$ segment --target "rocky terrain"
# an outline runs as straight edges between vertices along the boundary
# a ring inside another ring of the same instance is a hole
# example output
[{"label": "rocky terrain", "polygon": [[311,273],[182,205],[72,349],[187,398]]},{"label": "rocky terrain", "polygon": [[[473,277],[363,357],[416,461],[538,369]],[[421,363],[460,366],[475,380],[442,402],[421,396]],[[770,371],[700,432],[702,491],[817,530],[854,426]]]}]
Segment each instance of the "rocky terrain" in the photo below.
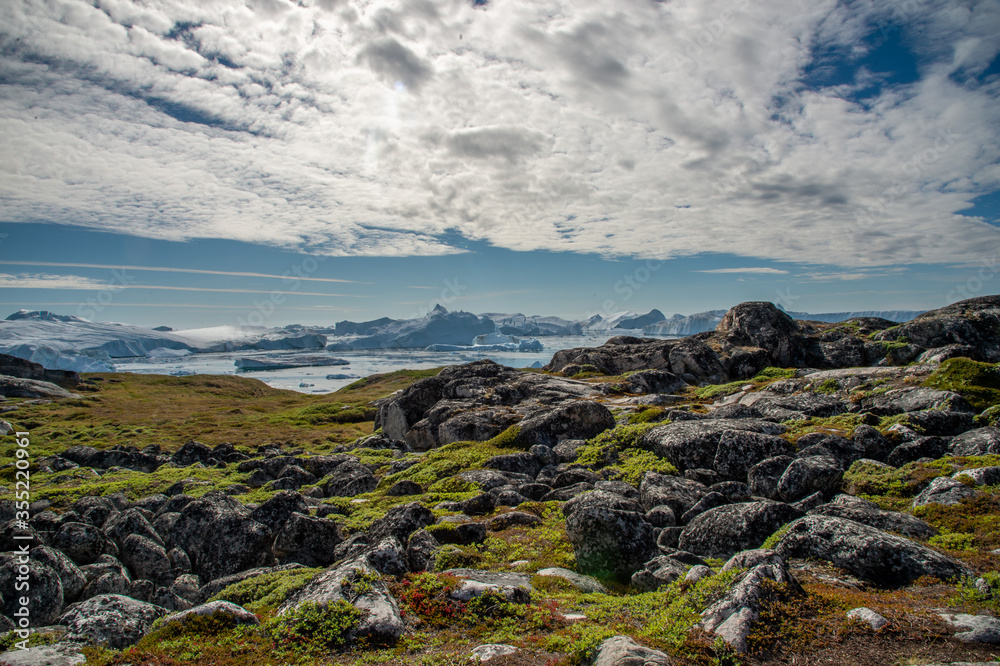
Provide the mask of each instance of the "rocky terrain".
[{"label": "rocky terrain", "polygon": [[[32,495],[27,522],[16,515],[14,462],[0,469],[0,626],[15,630],[18,536],[31,536],[29,648],[0,655],[8,664],[275,664],[298,663],[459,664],[474,660],[497,664],[948,664],[993,662],[1000,649],[1000,296],[966,300],[898,325],[869,317],[834,323],[795,321],[769,303],[742,303],[726,313],[715,330],[674,341],[616,338],[598,348],[560,351],[543,372],[520,371],[481,361],[438,371],[370,377],[329,396],[291,395],[246,378],[46,375],[41,367],[6,360],[0,408],[11,430],[30,432]],[[3,438],[4,460],[13,461],[17,442]],[[25,638],[15,632],[0,638],[6,650]]]}]

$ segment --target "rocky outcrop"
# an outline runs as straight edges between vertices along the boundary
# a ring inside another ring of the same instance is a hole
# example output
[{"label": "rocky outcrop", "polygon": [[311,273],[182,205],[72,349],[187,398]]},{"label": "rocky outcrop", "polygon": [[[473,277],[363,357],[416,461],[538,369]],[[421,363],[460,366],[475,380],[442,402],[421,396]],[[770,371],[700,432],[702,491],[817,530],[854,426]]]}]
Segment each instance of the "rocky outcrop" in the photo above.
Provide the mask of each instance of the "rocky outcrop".
[{"label": "rocky outcrop", "polygon": [[627,579],[648,560],[656,551],[655,535],[652,527],[645,519],[638,503],[610,493],[595,491],[576,498],[565,506],[567,537],[573,545],[577,566],[581,573],[600,576]]},{"label": "rocky outcrop", "polygon": [[66,639],[95,644],[112,649],[121,649],[133,644],[149,631],[154,621],[168,613],[164,608],[120,595],[110,594],[96,597],[70,606],[59,619],[59,624],[66,626],[67,632]]},{"label": "rocky outcrop", "polygon": [[781,527],[801,516],[802,512],[791,505],[772,501],[760,501],[726,505],[709,510],[694,518],[680,535],[679,548],[704,557],[729,557],[738,552],[759,547],[773,533]]},{"label": "rocky outcrop", "polygon": [[885,587],[904,586],[925,575],[947,580],[971,574],[966,566],[921,544],[867,525],[843,518],[821,515],[809,515],[793,522],[774,548],[776,552],[786,558],[814,558],[827,561],[874,585]]},{"label": "rocky outcrop", "polygon": [[630,666],[634,665],[651,666],[670,666],[674,663],[665,653],[642,646],[629,637],[625,636],[614,636],[603,641],[598,647],[591,666]]},{"label": "rocky outcrop", "polygon": [[18,357],[0,353],[0,375],[5,375],[11,377],[61,384],[65,383],[76,384],[81,380],[79,374],[73,371],[46,369],[42,364],[23,359]]},{"label": "rocky outcrop", "polygon": [[446,368],[437,376],[419,380],[400,394],[382,402],[374,423],[387,437],[405,441],[411,448],[421,451],[460,440],[487,440],[518,424],[525,449],[537,443],[552,446],[565,439],[587,439],[614,425],[614,419],[605,407],[588,399],[596,398],[596,387],[586,383],[512,369],[486,360]]}]

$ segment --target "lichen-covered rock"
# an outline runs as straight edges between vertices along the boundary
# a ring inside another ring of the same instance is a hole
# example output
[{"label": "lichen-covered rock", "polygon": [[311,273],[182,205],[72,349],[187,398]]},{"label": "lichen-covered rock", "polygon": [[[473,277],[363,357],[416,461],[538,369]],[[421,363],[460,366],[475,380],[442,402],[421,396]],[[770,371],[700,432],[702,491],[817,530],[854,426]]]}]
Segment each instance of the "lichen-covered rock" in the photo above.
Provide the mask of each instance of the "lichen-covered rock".
[{"label": "lichen-covered rock", "polygon": [[936,458],[942,457],[947,452],[947,442],[939,437],[918,437],[910,441],[907,441],[895,447],[886,459],[887,463],[895,467],[900,467],[909,462],[915,461],[925,457]]},{"label": "lichen-covered rock", "polygon": [[850,495],[842,494],[836,496],[833,500],[809,511],[810,514],[832,516],[847,519],[889,532],[897,533],[914,538],[927,539],[937,534],[937,530],[924,521],[910,514],[882,509],[874,502]]},{"label": "lichen-covered rock", "polygon": [[627,578],[649,560],[656,551],[655,533],[641,512],[608,507],[603,495],[615,497],[623,503],[629,501],[611,494],[593,492],[579,497],[579,501],[567,515],[566,528],[567,537],[573,545],[578,569],[583,573],[621,578]]},{"label": "lichen-covered rock", "polygon": [[583,593],[599,593],[603,594],[607,593],[607,589],[598,581],[592,577],[577,573],[568,569],[557,567],[549,567],[537,571],[535,575],[545,577],[554,577],[564,580]]},{"label": "lichen-covered rock", "polygon": [[[44,626],[54,623],[62,611],[64,603],[62,582],[58,572],[41,562],[30,559],[23,561],[24,556],[13,552],[0,553],[0,589],[3,593],[0,597],[0,613],[10,618],[15,617],[14,613],[21,608],[20,597],[27,597],[30,623],[32,627]],[[19,592],[15,587],[17,577],[27,574],[28,590]]]},{"label": "lichen-covered rock", "polygon": [[482,595],[493,593],[500,593],[509,601],[515,603],[526,603],[530,602],[532,587],[529,576],[525,574],[502,572],[494,572],[463,568],[447,569],[444,573],[458,578],[462,583],[460,587],[449,594],[451,598],[465,602]]},{"label": "lichen-covered rock", "polygon": [[965,477],[977,486],[992,485],[1000,484],[1000,466],[990,466],[988,467],[974,468],[962,470],[953,474],[951,478],[959,480],[963,477]]},{"label": "lichen-covered rock", "polygon": [[955,638],[963,642],[989,644],[995,645],[1000,644],[1000,622],[997,618],[980,615],[958,614],[945,614],[940,615],[943,621],[953,627],[962,630],[955,634]]},{"label": "lichen-covered rock", "polygon": [[131,572],[133,578],[149,580],[159,584],[170,584],[174,578],[170,561],[163,546],[147,537],[139,534],[133,534],[125,538],[122,543],[121,554],[121,560]]},{"label": "lichen-covered rock", "polygon": [[52,569],[59,577],[62,587],[62,598],[67,604],[76,601],[86,585],[87,581],[82,571],[65,555],[59,551],[45,546],[35,546],[31,549],[30,556],[33,561],[38,562]]},{"label": "lichen-covered rock", "polygon": [[75,502],[71,507],[81,518],[83,522],[87,523],[96,527],[101,528],[109,517],[119,512],[119,509],[112,504],[109,500],[103,497],[95,496],[84,496]]},{"label": "lichen-covered rock", "polygon": [[[721,638],[739,653],[745,653],[747,649],[747,638],[758,618],[764,602],[774,595],[765,581],[770,581],[786,587],[790,592],[801,594],[802,590],[795,578],[789,573],[783,561],[772,554],[739,575],[726,595],[702,612],[701,628]],[[728,571],[738,567],[727,564],[723,570]]]},{"label": "lichen-covered rock", "polygon": [[792,454],[796,448],[789,441],[776,436],[737,430],[727,430],[721,435],[714,460],[713,469],[724,477],[740,481],[746,480],[748,470],[761,461],[780,455]]},{"label": "lichen-covered rock", "polygon": [[653,428],[642,435],[640,445],[667,460],[681,471],[694,468],[713,468],[719,443],[724,433],[731,430],[752,432],[770,435],[778,435],[784,432],[785,428],[779,424],[755,419],[714,419],[710,420],[680,421]]},{"label": "lichen-covered rock", "polygon": [[121,512],[117,512],[104,523],[102,530],[107,537],[116,543],[120,548],[125,538],[133,534],[143,536],[159,544],[164,545],[162,538],[157,532],[144,510],[137,507],[131,507]]},{"label": "lichen-covered rock", "polygon": [[297,491],[283,490],[273,495],[250,513],[250,519],[267,526],[272,533],[277,533],[293,513],[308,514],[309,508],[302,497]]},{"label": "lichen-covered rock", "polygon": [[949,442],[948,453],[955,456],[978,456],[996,454],[1000,453],[1000,428],[992,426],[970,430],[955,437]]},{"label": "lichen-covered rock", "polygon": [[863,457],[879,461],[884,461],[894,447],[891,441],[886,438],[876,429],[870,425],[862,424],[856,428],[852,436],[853,441],[865,451]]},{"label": "lichen-covered rock", "polygon": [[260,622],[256,615],[236,604],[226,601],[219,600],[199,605],[173,614],[163,619],[160,625],[164,627],[172,624],[183,623],[195,617],[215,617],[229,622],[235,625],[258,625]]},{"label": "lichen-covered rock", "polygon": [[432,512],[418,502],[414,502],[393,507],[382,517],[376,520],[367,531],[373,542],[391,536],[396,538],[405,543],[413,532],[427,527],[435,522],[435,518]]},{"label": "lichen-covered rock", "polygon": [[406,555],[408,564],[410,571],[417,572],[434,569],[434,554],[440,546],[439,542],[425,529],[421,529],[411,535],[408,542]]},{"label": "lichen-covered rock", "polygon": [[599,646],[591,666],[670,666],[673,662],[665,653],[645,647],[635,642],[632,638],[625,636],[614,636],[603,641]]},{"label": "lichen-covered rock", "polygon": [[883,587],[895,587],[908,584],[924,575],[933,576],[946,580],[970,574],[966,566],[921,544],[867,525],[839,517],[819,515],[808,515],[793,522],[778,542],[775,551],[786,558],[814,558],[827,561],[850,572],[862,580]]},{"label": "lichen-covered rock", "polygon": [[956,505],[964,499],[976,496],[980,492],[973,488],[968,486],[960,481],[950,477],[937,477],[931,481],[929,485],[916,496],[913,501],[913,507],[915,508],[931,504]]},{"label": "lichen-covered rock", "polygon": [[353,497],[363,493],[370,492],[376,488],[378,480],[367,467],[357,462],[348,461],[338,466],[320,481],[319,486],[326,497]]},{"label": "lichen-covered rock", "polygon": [[59,642],[54,644],[31,647],[26,650],[16,650],[0,654],[0,662],[8,666],[75,666],[85,663],[86,659],[80,644],[71,642]]},{"label": "lichen-covered rock", "polygon": [[896,389],[867,397],[860,402],[863,410],[881,416],[887,416],[930,409],[971,413],[975,412],[971,405],[957,393],[922,387],[913,387]]},{"label": "lichen-covered rock", "polygon": [[112,649],[122,649],[137,642],[151,627],[154,621],[165,615],[167,611],[161,607],[120,595],[109,594],[96,597],[71,605],[62,615],[57,622],[67,627],[66,640],[74,640],[95,644]]},{"label": "lichen-covered rock", "polygon": [[50,546],[63,552],[78,564],[90,564],[96,561],[100,555],[105,554],[117,555],[118,551],[116,546],[103,534],[99,528],[85,523],[70,522],[62,524],[59,530],[51,537]]},{"label": "lichen-covered rock", "polygon": [[[304,603],[328,604],[341,600],[346,601],[362,612],[359,624],[350,634],[350,638],[364,638],[375,644],[395,642],[404,632],[404,624],[396,601],[380,579],[372,576],[374,570],[363,556],[348,561],[317,576],[287,599],[277,610],[277,615],[283,615]],[[365,576],[364,585],[358,585],[356,581]]]},{"label": "lichen-covered rock", "polygon": [[777,486],[778,495],[784,502],[793,502],[818,492],[828,497],[834,493],[840,486],[843,475],[841,464],[834,458],[830,456],[812,456],[795,459],[782,474]]},{"label": "lichen-covered rock", "polygon": [[300,513],[292,513],[285,521],[275,537],[272,548],[275,556],[283,563],[296,562],[311,567],[320,566],[325,567],[333,563],[334,550],[342,541],[338,526],[335,522],[322,518],[316,518]]},{"label": "lichen-covered rock", "polygon": [[534,456],[527,452],[518,452],[516,453],[494,456],[483,463],[483,468],[525,474],[533,478],[536,476],[541,468],[540,462]]},{"label": "lichen-covered rock", "polygon": [[737,552],[758,547],[780,527],[802,515],[800,511],[787,504],[765,500],[763,501],[725,505],[710,510],[697,517],[683,529],[679,542],[679,548],[704,557],[729,557]]},{"label": "lichen-covered rock", "polygon": [[720,493],[716,492],[708,492],[705,496],[700,499],[695,505],[681,516],[680,521],[683,524],[687,524],[699,515],[711,509],[731,503],[728,498]]},{"label": "lichen-covered rock", "polygon": [[204,580],[209,581],[245,570],[270,564],[273,560],[271,549],[273,535],[267,526],[251,518],[246,508],[233,498],[222,495],[206,496],[185,505],[170,532],[170,542],[181,549],[190,557],[193,571]]},{"label": "lichen-covered rock", "polygon": [[752,495],[774,500],[780,499],[778,484],[784,472],[794,459],[790,456],[777,456],[759,462],[748,470],[747,479]]},{"label": "lichen-covered rock", "polygon": [[681,477],[665,475],[653,472],[644,473],[639,490],[641,507],[648,511],[655,507],[665,505],[671,508],[676,516],[682,516],[702,499],[709,492],[706,486],[699,482]]},{"label": "lichen-covered rock", "polygon": [[688,567],[679,561],[664,555],[660,555],[645,563],[641,569],[632,575],[630,581],[633,587],[643,591],[653,591],[664,585],[669,584],[684,576]]}]

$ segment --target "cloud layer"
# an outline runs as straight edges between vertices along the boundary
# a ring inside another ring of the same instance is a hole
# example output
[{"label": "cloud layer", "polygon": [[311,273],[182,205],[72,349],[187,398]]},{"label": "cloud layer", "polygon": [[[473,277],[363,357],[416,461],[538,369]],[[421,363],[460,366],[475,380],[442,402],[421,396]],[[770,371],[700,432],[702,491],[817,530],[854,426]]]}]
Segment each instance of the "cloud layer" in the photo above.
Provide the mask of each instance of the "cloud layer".
[{"label": "cloud layer", "polygon": [[[617,2],[497,0],[484,4],[459,1],[264,0],[234,1],[19,0],[0,5],[0,193],[5,221],[62,223],[164,239],[225,238],[334,255],[430,255],[460,252],[450,241],[462,237],[516,250],[538,249],[664,258],[708,252],[849,267],[971,261],[1000,249],[1000,230],[980,219],[956,215],[977,196],[1000,188],[1000,78],[991,68],[1000,47],[1000,5],[996,1],[920,3],[674,0]],[[899,42],[916,64],[918,76],[905,82],[865,64],[866,55],[885,41]],[[839,81],[829,73],[845,63],[853,73]]]}]

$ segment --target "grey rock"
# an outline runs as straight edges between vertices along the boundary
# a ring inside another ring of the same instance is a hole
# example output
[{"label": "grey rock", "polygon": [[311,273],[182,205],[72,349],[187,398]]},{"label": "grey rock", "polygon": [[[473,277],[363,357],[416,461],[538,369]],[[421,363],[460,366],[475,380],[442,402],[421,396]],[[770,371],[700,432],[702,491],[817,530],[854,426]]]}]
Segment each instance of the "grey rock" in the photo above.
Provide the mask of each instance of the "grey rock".
[{"label": "grey rock", "polygon": [[778,484],[784,472],[793,461],[792,456],[778,456],[761,461],[748,470],[748,482],[752,495],[775,500],[779,499]]},{"label": "grey rock", "polygon": [[707,487],[700,483],[680,477],[664,475],[653,472],[647,472],[643,477],[639,490],[640,494],[640,503],[644,509],[649,510],[656,506],[667,505],[673,510],[676,516],[682,516],[702,499],[708,492]]},{"label": "grey rock", "polygon": [[103,497],[93,496],[85,496],[76,501],[71,508],[74,511],[81,517],[82,521],[99,528],[103,526],[106,520],[112,515],[119,512],[119,509],[112,504],[109,500]]},{"label": "grey rock", "polygon": [[184,505],[177,520],[171,528],[169,541],[186,552],[191,561],[193,571],[204,580],[209,581],[249,569],[270,564],[273,560],[271,549],[273,535],[267,526],[251,518],[244,506],[230,496],[220,495],[212,497],[207,496]]},{"label": "grey rock", "polygon": [[608,495],[623,502],[628,501],[615,495],[594,492],[581,497],[582,501],[567,514],[566,530],[569,540],[573,544],[577,565],[582,573],[625,578],[630,576],[656,552],[656,544],[652,526],[646,521],[641,512],[608,507],[602,500],[601,495]]},{"label": "grey rock", "polygon": [[517,473],[527,475],[534,478],[542,467],[535,456],[527,452],[518,452],[516,453],[494,456],[483,463],[483,468]]},{"label": "grey rock", "polygon": [[195,617],[214,617],[227,620],[234,625],[257,625],[261,623],[255,615],[237,604],[221,600],[207,603],[184,610],[165,617],[159,625],[165,627],[172,624],[183,623]]},{"label": "grey rock", "polygon": [[770,596],[769,587],[765,581],[771,581],[789,588],[792,593],[801,593],[801,589],[795,579],[788,571],[783,562],[760,563],[739,575],[727,594],[701,613],[701,628],[721,638],[739,653],[745,653],[747,649],[747,638],[760,613],[763,603]]},{"label": "grey rock", "polygon": [[96,561],[99,556],[103,554],[117,555],[117,547],[96,527],[85,523],[69,522],[62,525],[59,530],[51,538],[50,545],[66,554],[75,562],[79,564],[90,564]]},{"label": "grey rock", "polygon": [[1000,619],[984,615],[952,614],[941,614],[940,616],[944,622],[957,629],[964,630],[955,634],[955,638],[966,643],[1000,644]]},{"label": "grey rock", "polygon": [[534,527],[542,523],[542,519],[533,514],[520,511],[514,511],[500,514],[490,519],[487,523],[487,528],[491,531],[503,531],[515,527]]},{"label": "grey rock", "polygon": [[784,432],[785,428],[779,424],[753,419],[716,419],[717,420],[682,421],[656,427],[646,432],[640,439],[640,445],[670,462],[681,471],[693,468],[713,468],[719,443],[724,433],[732,430],[753,432],[770,435],[778,435]]},{"label": "grey rock", "polygon": [[578,456],[577,450],[587,442],[581,439],[565,439],[551,448],[557,461],[563,463],[570,463],[575,461]]},{"label": "grey rock", "polygon": [[896,446],[886,459],[887,463],[895,467],[900,467],[908,463],[927,457],[936,459],[944,456],[947,451],[947,442],[939,437],[918,437]]},{"label": "grey rock", "polygon": [[363,557],[350,560],[317,576],[286,600],[277,610],[277,615],[283,615],[306,602],[326,604],[342,600],[346,601],[362,612],[360,623],[351,633],[350,638],[364,638],[374,643],[393,643],[403,634],[404,626],[397,603],[380,579],[372,580],[360,594],[352,583],[361,574],[372,574],[374,570]]},{"label": "grey rock", "polygon": [[812,456],[794,460],[783,473],[778,483],[777,490],[779,497],[786,502],[792,502],[818,492],[826,496],[832,496],[840,486],[843,476],[841,465],[836,459],[830,456]]},{"label": "grey rock", "polygon": [[250,513],[250,519],[267,526],[272,533],[277,533],[293,513],[308,514],[309,508],[302,496],[297,492],[286,490],[277,493],[264,502]]},{"label": "grey rock", "polygon": [[949,454],[956,456],[980,456],[1000,453],[1000,428],[993,426],[989,426],[968,431],[953,438],[950,442],[948,448]]},{"label": "grey rock", "polygon": [[836,496],[833,500],[810,511],[811,514],[832,516],[846,519],[890,532],[902,534],[911,538],[926,539],[937,534],[936,530],[924,521],[909,514],[881,509],[873,502],[846,494]]},{"label": "grey rock", "polygon": [[876,631],[880,630],[890,623],[885,617],[866,607],[850,609],[846,614],[847,618],[855,620],[866,624]]},{"label": "grey rock", "polygon": [[510,656],[516,654],[519,650],[517,647],[503,644],[488,644],[478,646],[472,650],[470,660],[476,662],[486,662],[498,657]]},{"label": "grey rock", "polygon": [[665,653],[642,646],[629,637],[625,636],[616,636],[604,640],[599,646],[591,666],[670,666],[673,662]]},{"label": "grey rock", "polygon": [[378,480],[368,468],[355,461],[348,461],[339,465],[321,480],[319,485],[326,497],[354,497],[361,494],[373,491],[377,486]]},{"label": "grey rock", "polygon": [[934,576],[946,580],[969,574],[968,568],[959,562],[918,543],[873,527],[839,517],[816,515],[809,515],[792,522],[774,550],[785,558],[814,558],[827,561],[850,572],[862,580],[883,587],[895,587],[905,585],[924,575]]},{"label": "grey rock", "polygon": [[546,577],[555,577],[564,580],[569,583],[578,590],[585,593],[597,593],[606,594],[607,590],[602,584],[592,577],[580,574],[565,568],[555,567],[549,567],[538,571],[535,575]]},{"label": "grey rock", "polygon": [[685,581],[691,583],[695,583],[703,579],[714,575],[711,569],[705,565],[694,565],[685,575]]},{"label": "grey rock", "polygon": [[82,651],[82,647],[79,643],[67,642],[59,642],[51,645],[37,646],[22,650],[16,650],[0,654],[0,661],[7,666],[76,666],[85,662],[86,658]]},{"label": "grey rock", "polygon": [[369,529],[368,533],[373,542],[391,536],[396,538],[402,542],[406,542],[409,537],[413,532],[427,527],[435,522],[435,518],[431,511],[419,503],[414,502],[391,508],[383,517],[376,520]]},{"label": "grey rock", "polygon": [[114,571],[110,571],[101,574],[89,582],[80,595],[80,601],[111,594],[130,596],[135,593],[131,579],[121,573]]},{"label": "grey rock", "polygon": [[787,455],[794,452],[794,446],[786,440],[776,436],[744,431],[728,430],[721,435],[714,460],[713,468],[722,476],[739,481],[746,480],[748,470],[761,461],[779,455]]},{"label": "grey rock", "polygon": [[156,530],[143,509],[132,507],[121,512],[117,512],[104,523],[102,530],[107,537],[113,541],[120,548],[125,538],[133,534],[143,536],[162,546],[163,540]]},{"label": "grey rock", "polygon": [[671,527],[677,525],[677,519],[672,508],[668,505],[660,505],[649,510],[645,515],[646,520],[655,528]]},{"label": "grey rock", "polygon": [[[865,457],[866,453],[865,447],[860,443],[837,435],[826,433],[809,433],[799,438],[796,442],[799,452],[798,457],[802,458],[812,455],[828,455],[835,459],[843,469],[847,469],[857,460]],[[809,454],[806,449],[811,449],[816,446],[816,453]]]},{"label": "grey rock", "polygon": [[62,598],[67,604],[76,601],[86,585],[87,581],[82,571],[65,555],[61,552],[45,546],[36,546],[31,549],[30,557],[33,561],[39,562],[53,570],[59,577],[62,587]]},{"label": "grey rock", "polygon": [[397,497],[423,494],[423,490],[420,485],[410,480],[402,480],[397,482],[386,491],[387,495]]},{"label": "grey rock", "polygon": [[685,576],[688,567],[679,561],[664,555],[660,555],[645,563],[642,568],[632,575],[630,581],[633,587],[645,591],[653,591],[664,585],[669,584]]},{"label": "grey rock", "polygon": [[112,594],[99,596],[71,605],[59,619],[59,623],[67,627],[66,639],[96,644],[112,649],[121,649],[133,644],[149,631],[154,621],[166,614],[166,610],[158,606],[135,600],[125,596]]},{"label": "grey rock", "polygon": [[882,461],[883,462],[895,446],[877,430],[873,426],[862,424],[855,429],[852,438],[854,442],[864,449],[866,458]]},{"label": "grey rock", "polygon": [[462,586],[448,595],[460,601],[468,601],[473,598],[489,593],[499,593],[504,595],[508,601],[518,603],[528,603],[533,588],[530,582],[530,576],[523,574],[485,571],[463,568],[447,569],[444,573],[458,578],[462,582]]},{"label": "grey rock", "polygon": [[[33,561],[29,558],[27,563],[21,561],[22,555],[9,552],[0,554],[0,589],[3,593],[0,597],[0,613],[9,618],[15,617],[14,613],[21,608],[20,599],[27,596],[30,626],[37,627],[53,624],[62,611],[64,603],[62,583],[58,572],[39,561]],[[15,589],[15,583],[18,576],[24,575],[25,571],[21,567],[27,568],[29,590],[19,591]]]},{"label": "grey rock", "polygon": [[726,496],[716,492],[710,492],[703,497],[691,508],[682,515],[680,522],[684,524],[690,523],[694,518],[711,509],[731,503]]},{"label": "grey rock", "polygon": [[801,512],[789,505],[768,500],[726,505],[709,510],[697,517],[683,529],[678,547],[701,556],[716,557],[728,557],[737,552],[758,547],[779,528],[801,516]]},{"label": "grey rock", "polygon": [[138,578],[153,581],[159,584],[170,584],[173,580],[172,567],[166,551],[163,546],[140,534],[132,534],[124,539],[121,551],[121,560],[132,573],[133,578]]},{"label": "grey rock", "polygon": [[410,571],[417,572],[434,569],[434,553],[440,546],[436,539],[424,528],[413,533],[408,540],[406,555],[408,564]]},{"label": "grey rock", "polygon": [[304,568],[302,565],[295,563],[271,567],[265,567],[250,569],[228,576],[211,581],[202,586],[199,591],[197,601],[202,602],[206,601],[231,585],[265,574]]},{"label": "grey rock", "polygon": [[960,481],[950,477],[937,477],[931,481],[929,485],[915,497],[912,504],[914,508],[931,504],[954,505],[959,504],[962,500],[976,496],[980,492],[973,488],[968,486]]},{"label": "grey rock", "polygon": [[297,562],[309,567],[325,567],[333,563],[334,550],[342,541],[338,525],[333,521],[323,518],[315,518],[299,513],[293,513],[287,519],[276,535],[272,548],[274,555],[283,563]]},{"label": "grey rock", "polygon": [[396,537],[389,536],[382,539],[364,551],[364,560],[374,570],[382,574],[392,576],[401,576],[409,572],[409,566],[406,549]]},{"label": "grey rock", "polygon": [[951,478],[959,480],[963,477],[966,477],[978,486],[989,485],[996,485],[1000,484],[1000,466],[991,466],[989,467],[974,468],[962,470],[953,474]]},{"label": "grey rock", "polygon": [[930,409],[974,413],[973,409],[966,400],[956,393],[928,388],[919,387],[895,389],[866,398],[861,402],[862,410],[870,412],[879,416],[887,416]]}]

